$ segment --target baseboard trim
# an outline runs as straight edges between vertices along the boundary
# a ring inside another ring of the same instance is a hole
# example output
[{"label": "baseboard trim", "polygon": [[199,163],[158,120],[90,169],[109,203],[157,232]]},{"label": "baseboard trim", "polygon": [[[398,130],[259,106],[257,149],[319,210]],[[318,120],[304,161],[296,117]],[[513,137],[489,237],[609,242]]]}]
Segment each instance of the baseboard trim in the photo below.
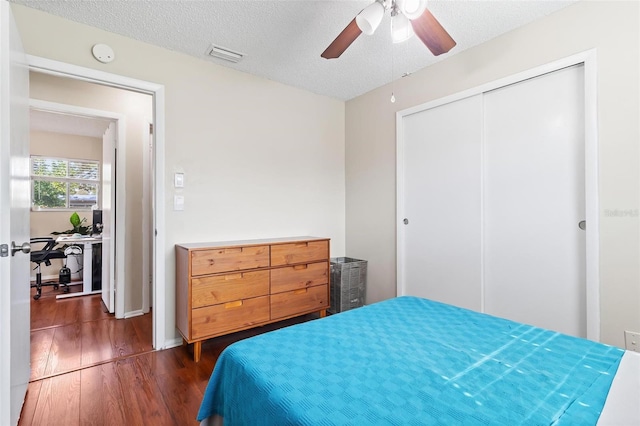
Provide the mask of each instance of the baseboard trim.
[{"label": "baseboard trim", "polygon": [[[42,277],[42,281],[57,281],[59,278],[59,276],[57,275],[43,275]],[[34,275],[30,277],[31,281],[31,282],[35,283],[36,279],[36,276]]]},{"label": "baseboard trim", "polygon": [[126,312],[124,316],[125,319],[144,315],[144,312],[141,310],[136,310],[134,311]]},{"label": "baseboard trim", "polygon": [[[44,283],[49,282],[56,282],[60,279],[58,275],[48,275],[44,276],[43,274],[42,278],[42,282]],[[82,284],[82,278],[80,277],[81,278],[76,278],[72,279],[70,285],[77,284]],[[35,284],[36,282],[36,277],[31,275],[30,280],[31,284]]]},{"label": "baseboard trim", "polygon": [[183,344],[183,340],[182,337],[177,337],[177,338],[165,340],[165,344],[163,349],[169,349],[175,347],[181,346]]}]

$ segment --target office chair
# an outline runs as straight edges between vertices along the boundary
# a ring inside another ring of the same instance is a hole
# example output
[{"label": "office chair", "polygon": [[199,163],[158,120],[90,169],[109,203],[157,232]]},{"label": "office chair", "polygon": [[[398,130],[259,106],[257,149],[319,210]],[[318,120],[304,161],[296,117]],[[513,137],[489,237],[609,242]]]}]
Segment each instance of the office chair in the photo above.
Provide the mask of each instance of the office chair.
[{"label": "office chair", "polygon": [[52,285],[54,289],[58,289],[59,285],[63,285],[63,292],[68,294],[69,290],[67,283],[53,282],[43,284],[40,267],[43,262],[47,266],[51,266],[51,259],[66,259],[66,255],[64,251],[55,249],[56,243],[54,239],[50,237],[38,237],[36,238],[31,238],[30,242],[32,246],[39,243],[45,245],[39,250],[32,250],[30,254],[30,261],[36,264],[35,270],[37,270],[36,277],[36,284],[31,284],[31,288],[36,287],[36,293],[33,297],[34,300],[38,300],[41,296],[42,286],[47,286]]}]

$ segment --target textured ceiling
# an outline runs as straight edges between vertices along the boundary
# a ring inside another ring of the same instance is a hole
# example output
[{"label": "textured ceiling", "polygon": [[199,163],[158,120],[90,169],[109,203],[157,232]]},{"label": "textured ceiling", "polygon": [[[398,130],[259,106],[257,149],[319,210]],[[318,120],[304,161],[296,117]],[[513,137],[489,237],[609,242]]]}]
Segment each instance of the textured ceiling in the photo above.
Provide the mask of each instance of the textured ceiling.
[{"label": "textured ceiling", "polygon": [[[392,44],[390,38],[390,18],[388,11],[374,36],[361,35],[340,58],[329,60],[319,57],[324,50],[361,9],[373,2],[356,0],[329,1],[307,0],[252,1],[244,0],[111,0],[105,1],[69,0],[10,0],[16,3],[172,50],[178,51],[232,68],[342,100],[348,100],[436,62],[556,11],[576,1],[530,0],[487,1],[475,0],[429,0],[428,8],[458,43],[449,53],[436,57],[415,37],[405,43]],[[238,65],[205,56],[211,43],[247,54]]]}]

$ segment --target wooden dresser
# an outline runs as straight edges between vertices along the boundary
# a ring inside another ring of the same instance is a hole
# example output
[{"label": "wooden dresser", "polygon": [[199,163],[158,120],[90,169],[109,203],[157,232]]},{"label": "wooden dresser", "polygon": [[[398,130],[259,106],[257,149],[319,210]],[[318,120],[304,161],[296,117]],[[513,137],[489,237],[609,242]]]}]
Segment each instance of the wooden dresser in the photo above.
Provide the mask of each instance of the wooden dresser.
[{"label": "wooden dresser", "polygon": [[318,311],[323,318],[329,305],[329,239],[312,237],[293,237],[289,238],[205,243],[176,244],[176,324],[186,343],[194,343],[194,361],[199,362],[202,341],[211,338]]}]

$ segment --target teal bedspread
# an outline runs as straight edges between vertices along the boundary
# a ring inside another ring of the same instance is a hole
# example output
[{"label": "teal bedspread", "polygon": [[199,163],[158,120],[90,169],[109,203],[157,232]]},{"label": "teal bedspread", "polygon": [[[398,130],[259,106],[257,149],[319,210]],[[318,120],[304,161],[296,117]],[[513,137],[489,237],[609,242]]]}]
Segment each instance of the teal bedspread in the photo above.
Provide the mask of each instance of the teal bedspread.
[{"label": "teal bedspread", "polygon": [[400,297],[261,335],[232,344],[220,355],[207,387],[198,416],[198,420],[217,414],[223,417],[225,426],[240,425],[437,425],[551,425],[595,425],[624,351],[618,348],[416,297]]}]

